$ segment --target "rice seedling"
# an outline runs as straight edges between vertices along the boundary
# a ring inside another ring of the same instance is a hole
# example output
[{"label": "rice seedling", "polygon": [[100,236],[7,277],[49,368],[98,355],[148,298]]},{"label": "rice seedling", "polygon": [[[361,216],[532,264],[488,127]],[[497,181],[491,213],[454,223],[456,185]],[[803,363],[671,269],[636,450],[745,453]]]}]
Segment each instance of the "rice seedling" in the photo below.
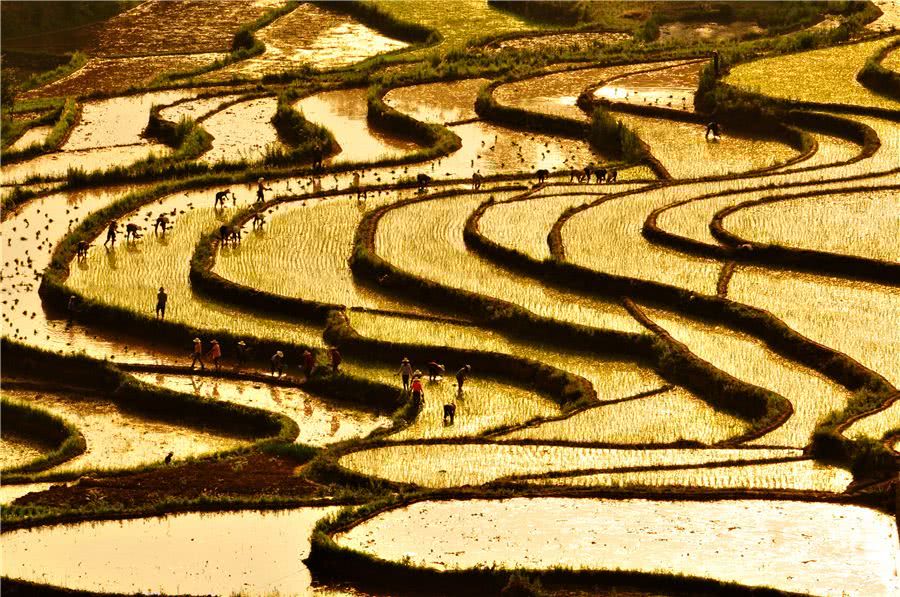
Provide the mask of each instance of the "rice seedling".
[{"label": "rice seedling", "polygon": [[792,362],[772,352],[760,340],[724,327],[696,321],[659,310],[648,310],[647,315],[700,358],[741,380],[781,394],[791,402],[794,412],[790,419],[775,430],[752,442],[756,444],[802,447],[808,444],[817,422],[830,413],[844,408],[851,396],[848,390],[810,369]]},{"label": "rice seedling", "polygon": [[19,151],[27,148],[34,144],[43,144],[54,127],[50,125],[44,125],[30,128],[15,141],[10,147],[10,151]]},{"label": "rice seedling", "polygon": [[174,452],[174,459],[181,460],[192,456],[236,448],[248,442],[211,431],[180,426],[136,416],[111,403],[99,400],[76,398],[70,395],[3,389],[3,396],[30,405],[37,406],[72,423],[83,433],[87,446],[86,452],[48,470],[54,472],[130,468],[148,464],[161,462],[168,452]]},{"label": "rice seedling", "polygon": [[[465,382],[463,393],[459,392],[452,373],[463,364],[446,363],[450,372],[434,382],[424,378],[424,407],[410,426],[390,436],[392,440],[422,439],[474,436],[495,428],[518,424],[539,417],[559,415],[559,407],[550,400],[534,392],[486,377],[474,375]],[[345,365],[348,372],[365,378],[400,387],[400,377],[396,368],[368,363],[352,362]],[[455,422],[451,425],[444,422],[443,413],[445,404],[456,404]],[[426,376],[428,370],[423,367]]]},{"label": "rice seedling", "polygon": [[574,70],[535,77],[500,85],[494,91],[494,99],[502,105],[516,107],[527,110],[585,121],[589,120],[590,116],[578,107],[576,103],[578,96],[590,87],[612,78],[642,70],[680,63],[680,61],[642,63]]},{"label": "rice seedling", "polygon": [[225,401],[278,413],[289,417],[298,424],[300,431],[294,443],[316,446],[322,446],[364,436],[381,427],[389,427],[391,422],[389,418],[339,407],[328,403],[297,388],[261,385],[257,382],[232,381],[214,378],[149,374],[133,374],[137,379],[152,385],[202,397]]},{"label": "rice seedling", "polygon": [[[403,20],[417,23],[438,31],[443,38],[437,49],[443,52],[461,48],[469,40],[483,36],[486,32],[497,33],[534,29],[541,27],[532,21],[527,21],[507,11],[498,10],[486,3],[476,0],[463,0],[449,4],[422,1],[410,2],[398,0],[377,0],[373,3],[379,8]],[[424,48],[406,54],[410,59],[421,58],[435,50],[428,48]]]},{"label": "rice seedling", "polygon": [[664,383],[648,366],[630,361],[605,359],[594,354],[569,350],[552,345],[513,340],[494,331],[471,325],[389,316],[375,313],[351,311],[348,315],[352,327],[363,336],[389,342],[410,342],[437,347],[435,351],[439,363],[440,346],[503,353],[531,359],[583,377],[591,383],[600,401],[615,400],[645,392],[661,387]]},{"label": "rice seedling", "polygon": [[683,64],[678,64],[670,68],[637,73],[615,79],[594,91],[594,97],[637,105],[646,105],[671,108],[690,112],[694,112],[694,94],[699,83],[699,74],[705,63],[696,61]]},{"label": "rice seedling", "polygon": [[897,109],[897,102],[870,91],[857,82],[856,75],[863,67],[867,59],[876,51],[891,42],[891,38],[871,41],[761,59],[734,67],[725,79],[726,83],[771,97],[808,102],[845,104],[890,109]]},{"label": "rice seedling", "polygon": [[476,78],[457,81],[432,83],[402,87],[390,90],[383,98],[386,104],[402,113],[424,122],[441,123],[461,121],[478,117],[474,109],[475,102],[478,92],[488,81],[487,79]]},{"label": "rice seedling", "polygon": [[[213,195],[219,188],[195,190],[171,195],[141,209],[128,219],[143,226],[144,238],[132,244],[121,239],[115,248],[108,251],[98,246],[82,261],[73,265],[67,285],[89,299],[118,306],[152,317],[157,290],[163,286],[168,294],[167,320],[213,330],[224,330],[234,334],[260,337],[300,345],[321,346],[320,330],[312,325],[247,313],[238,314],[234,308],[192,294],[188,277],[190,261],[197,238],[211,232],[230,219],[229,210],[216,211],[213,206]],[[170,218],[172,228],[164,234],[156,234],[152,229],[159,214]],[[277,193],[283,190],[287,181],[266,183]],[[241,200],[250,198],[254,184],[241,188]]]},{"label": "rice seedling", "polygon": [[[380,221],[375,239],[376,253],[393,265],[409,273],[449,286],[510,301],[538,315],[598,328],[606,328],[630,332],[642,332],[641,328],[620,305],[549,288],[534,280],[499,269],[467,251],[463,239],[463,229],[467,216],[490,195],[484,194],[473,194],[415,203],[388,212]],[[504,200],[504,194],[496,194],[496,200]]]},{"label": "rice seedling", "polygon": [[367,89],[347,89],[317,93],[299,100],[294,106],[308,120],[324,127],[332,132],[342,151],[329,161],[334,163],[355,162],[366,162],[389,157],[398,157],[416,150],[420,147],[414,142],[385,134],[370,128],[367,121]]},{"label": "rice seedling", "polygon": [[[438,569],[462,569],[492,566],[508,569],[546,570],[556,567],[653,572],[694,576],[800,593],[889,595],[900,590],[895,572],[897,532],[892,516],[867,507],[817,502],[751,500],[687,501],[620,499],[558,498],[514,498],[499,500],[424,501],[380,514],[334,537],[339,546],[382,559]],[[823,541],[821,537],[841,537],[841,541]],[[845,557],[849,549],[854,558]]]},{"label": "rice seedling", "polygon": [[900,365],[896,357],[896,348],[900,343],[900,329],[889,322],[895,321],[900,303],[900,290],[894,287],[835,278],[741,266],[736,269],[729,285],[728,294],[731,299],[769,311],[802,335],[846,354],[883,376],[895,386],[900,386]]},{"label": "rice seedling", "polygon": [[847,437],[854,439],[869,438],[880,439],[893,430],[900,429],[900,400],[898,400],[886,409],[858,420],[845,429],[842,433]]},{"label": "rice seedling", "polygon": [[835,194],[801,198],[751,206],[732,213],[723,220],[723,226],[729,231],[739,236],[756,242],[856,256],[887,261],[900,261],[900,247],[895,239],[900,226],[900,193],[897,189],[846,194]]},{"label": "rice seedling", "polygon": [[772,449],[629,449],[566,446],[470,443],[459,444],[394,445],[357,451],[340,457],[339,465],[359,473],[402,483],[411,483],[426,487],[455,487],[484,484],[501,478],[585,470],[648,468],[663,466],[684,466],[741,461],[791,458],[801,455],[800,450],[778,448]]},{"label": "rice seedling", "polygon": [[233,105],[212,115],[204,121],[203,126],[213,137],[212,148],[200,157],[200,161],[212,164],[219,162],[259,161],[265,156],[267,149],[283,147],[270,120],[275,113],[277,105],[277,97],[264,97]]},{"label": "rice seedling", "polygon": [[161,108],[159,112],[160,117],[171,122],[177,123],[183,119],[197,120],[217,110],[221,104],[233,102],[238,99],[240,95],[223,95],[218,96],[194,99],[189,101]]},{"label": "rice seedling", "polygon": [[34,492],[45,491],[57,483],[43,482],[44,483],[12,484],[4,483],[0,488],[0,505],[5,506],[19,498]]},{"label": "rice seedling", "polygon": [[614,117],[636,133],[642,140],[649,144],[651,153],[658,158],[674,178],[695,178],[730,174],[770,167],[786,161],[796,156],[796,150],[781,142],[763,139],[752,139],[728,134],[727,129],[720,139],[709,141],[704,139],[705,125],[670,120],[626,113],[614,113]]},{"label": "rice seedling", "polygon": [[309,555],[311,531],[318,520],[335,512],[340,508],[333,506],[276,510],[209,513],[199,512],[135,519],[84,522],[77,524],[47,526],[4,533],[4,573],[10,577],[90,592],[192,594],[210,593],[225,595],[245,594],[264,595],[309,594],[312,590],[310,573],[299,561]]},{"label": "rice seedling", "polygon": [[575,264],[606,273],[660,282],[686,288],[704,294],[715,294],[720,265],[718,261],[697,257],[674,251],[647,241],[641,234],[643,224],[649,212],[684,197],[682,188],[675,186],[613,199],[577,213],[565,223],[561,231],[567,259]]},{"label": "rice seedling", "polygon": [[296,202],[276,206],[265,214],[266,222],[264,228],[254,228],[252,221],[245,226],[244,238],[239,246],[221,248],[214,270],[218,274],[241,285],[279,295],[348,306],[412,312],[423,312],[419,308],[383,295],[370,287],[357,284],[348,265],[355,231],[364,212],[394,199],[393,194],[378,195],[361,203],[353,199],[336,198],[310,202]]},{"label": "rice seedling", "polygon": [[[547,239],[548,234],[560,215],[568,209],[598,199],[600,192],[596,196],[574,195],[550,195],[549,192],[560,192],[552,187],[528,200],[496,204],[487,209],[479,221],[479,227],[481,234],[490,240],[506,247],[511,248],[539,260],[549,259],[551,255]],[[622,192],[638,189],[640,185],[618,185],[614,187],[596,187],[609,192]]]},{"label": "rice seedling", "polygon": [[698,487],[714,489],[743,489],[813,491],[842,493],[853,480],[852,474],[845,469],[818,463],[812,459],[785,462],[724,466],[712,468],[692,468],[658,471],[635,471],[546,478],[530,480],[531,484],[546,486],[569,487],[624,487],[635,486],[658,487]]},{"label": "rice seedling", "polygon": [[257,79],[267,74],[295,70],[307,67],[322,70],[350,65],[380,53],[395,51],[409,46],[405,42],[387,37],[361,23],[348,14],[334,12],[309,3],[305,3],[255,33],[255,37],[265,45],[265,53],[237,62],[203,76],[200,80],[228,80],[235,77]]},{"label": "rice seedling", "polygon": [[504,434],[503,439],[518,440],[522,439],[552,441],[561,440],[584,442],[602,442],[628,444],[667,443],[685,440],[712,444],[740,435],[747,430],[747,423],[730,415],[717,412],[706,403],[682,388],[676,388],[665,392],[637,399],[593,407],[562,420],[549,422]]}]

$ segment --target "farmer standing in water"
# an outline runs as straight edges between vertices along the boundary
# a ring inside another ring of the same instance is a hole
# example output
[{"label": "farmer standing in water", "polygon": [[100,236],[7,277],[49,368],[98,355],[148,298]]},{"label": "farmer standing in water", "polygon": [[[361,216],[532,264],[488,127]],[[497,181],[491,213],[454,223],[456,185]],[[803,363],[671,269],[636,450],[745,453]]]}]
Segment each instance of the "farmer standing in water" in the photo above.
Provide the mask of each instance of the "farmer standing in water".
[{"label": "farmer standing in water", "polygon": [[193,370],[197,362],[199,362],[201,366],[201,370],[205,370],[205,365],[203,361],[202,354],[202,340],[198,337],[193,338],[193,351],[192,356],[193,358],[191,368]]},{"label": "farmer standing in water", "polygon": [[116,220],[111,220],[108,226],[107,235],[106,239],[104,243],[105,248],[109,242],[114,247],[116,241],[117,233],[117,229],[118,225]]}]

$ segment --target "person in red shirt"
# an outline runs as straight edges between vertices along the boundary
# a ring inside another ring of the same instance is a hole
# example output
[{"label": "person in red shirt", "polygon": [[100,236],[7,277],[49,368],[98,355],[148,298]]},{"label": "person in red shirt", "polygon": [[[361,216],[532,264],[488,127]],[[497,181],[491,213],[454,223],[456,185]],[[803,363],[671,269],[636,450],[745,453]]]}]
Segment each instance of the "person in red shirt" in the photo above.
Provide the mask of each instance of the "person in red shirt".
[{"label": "person in red shirt", "polygon": [[416,408],[420,408],[424,406],[424,392],[421,375],[414,375],[411,386],[413,401]]},{"label": "person in red shirt", "polygon": [[221,366],[220,362],[222,354],[221,349],[217,340],[211,340],[211,348],[207,355],[207,357],[212,363],[215,367],[216,371],[220,371]]}]

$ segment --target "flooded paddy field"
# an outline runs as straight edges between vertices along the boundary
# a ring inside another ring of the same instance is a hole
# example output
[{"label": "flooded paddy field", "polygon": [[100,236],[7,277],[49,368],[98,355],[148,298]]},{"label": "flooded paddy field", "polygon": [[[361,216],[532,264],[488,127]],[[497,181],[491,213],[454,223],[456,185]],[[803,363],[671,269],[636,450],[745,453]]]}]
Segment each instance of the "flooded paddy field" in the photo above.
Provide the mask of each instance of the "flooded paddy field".
[{"label": "flooded paddy field", "polygon": [[201,397],[224,401],[283,414],[296,422],[300,430],[295,443],[319,446],[365,436],[377,429],[391,426],[390,419],[328,403],[297,388],[276,386],[257,382],[237,381],[198,376],[179,376],[149,373],[139,374],[133,376],[146,383]]},{"label": "flooded paddy field", "polygon": [[[310,507],[284,510],[176,514],[160,517],[78,523],[19,530],[2,534],[4,576],[85,591],[128,593],[198,594],[321,594],[311,587],[312,579],[302,560],[309,552],[309,537],[316,521],[336,511],[337,507]],[[144,554],[124,561],[119,553]]]},{"label": "flooded paddy field", "polygon": [[[682,574],[819,595],[832,594],[887,595],[897,590],[895,549],[897,533],[893,518],[860,506],[782,501],[747,501],[675,502],[640,500],[606,500],[559,498],[515,498],[506,500],[471,500],[463,502],[421,502],[383,513],[336,537],[339,545],[395,561],[406,558],[416,565],[439,569],[471,568],[489,562],[505,568],[543,569],[558,566],[646,571],[669,570]],[[850,563],[845,556],[848,548],[856,555]],[[445,533],[448,526],[458,532]],[[745,564],[735,568],[735,560]]]},{"label": "flooded paddy field", "polygon": [[[4,34],[4,156],[52,139],[48,153],[2,163],[1,275],[4,395],[55,414],[83,434],[88,451],[1,486],[4,577],[103,593],[361,595],[355,590],[320,585],[319,568],[304,565],[315,523],[352,504],[339,520],[355,520],[380,503],[403,503],[348,527],[334,538],[360,566],[397,565],[379,590],[402,595],[409,566],[482,571],[502,586],[516,566],[535,579],[554,566],[609,572],[603,594],[669,594],[679,575],[814,595],[895,595],[899,590],[895,502],[900,335],[898,286],[781,269],[776,262],[746,261],[710,233],[713,220],[743,240],[897,262],[900,105],[877,78],[856,77],[869,59],[897,37],[882,33],[898,11],[888,2],[880,19],[870,6],[766,5],[765,19],[747,4],[673,22],[650,4],[572,4],[384,1],[340,6],[280,1],[135,3],[113,18],[27,39]],[[780,125],[803,123],[818,149],[803,156],[783,137],[740,136],[724,116],[721,139],[705,141],[705,123],[722,115],[693,105],[713,49],[725,63],[716,79],[703,78],[720,111],[738,108]],[[272,122],[280,97],[295,98],[291,142],[305,151],[310,122],[328,129],[340,148],[315,170],[309,159],[274,166],[266,153],[286,149]],[[0,433],[1,467],[7,471],[55,453],[31,428],[6,424]],[[7,94],[7,50],[22,46],[38,52],[80,51],[83,55],[34,59],[59,70]],[[769,392],[768,418],[790,403],[792,414],[765,428],[722,407],[746,388],[723,375]],[[383,102],[403,115],[460,137],[461,148],[438,156],[406,118],[369,119],[368,99],[383,92]],[[116,243],[107,245],[104,221],[82,232],[84,220],[136,191],[156,196],[119,219]],[[592,116],[576,104],[580,97],[601,103],[648,147],[670,176],[631,144],[634,138],[599,125],[582,135]],[[212,136],[210,150],[182,129],[162,142],[145,131],[153,108],[166,121],[194,120]],[[246,307],[272,295],[333,305],[315,315]],[[221,228],[253,205],[260,176],[266,201],[254,225],[250,210],[239,242],[220,243]],[[520,111],[521,124],[476,114],[477,93],[489,85],[498,105]],[[421,406],[401,384],[399,361],[407,355],[424,374]],[[174,389],[185,402],[160,420],[125,406],[138,397],[163,410]],[[743,323],[693,319],[717,294]],[[222,286],[191,284],[192,257],[204,267],[210,248]],[[616,183],[572,184],[571,170],[616,167]],[[250,407],[270,422],[264,427],[216,417]],[[637,593],[615,570],[656,573]],[[206,369],[196,374],[189,366],[194,335],[201,337]],[[88,255],[51,265],[55,248],[69,255],[83,239]],[[314,372],[304,374],[295,346],[314,348]],[[211,371],[210,340],[222,341],[223,371]],[[284,351],[285,378],[269,377],[271,354]],[[59,128],[38,120],[65,103]],[[154,309],[161,286],[168,296],[163,325]],[[236,360],[240,337],[254,348],[248,362]],[[460,391],[453,374],[468,362],[474,366]],[[812,110],[829,117],[819,125],[795,113]],[[48,479],[86,477],[51,489]],[[446,368],[430,380],[429,359]],[[723,216],[728,207],[770,198]],[[896,71],[896,49],[882,63]],[[472,174],[491,177],[477,189]],[[124,394],[138,380],[143,394]]]},{"label": "flooded paddy field", "polygon": [[33,391],[3,389],[3,396],[44,409],[74,425],[85,436],[86,452],[48,470],[54,473],[126,468],[159,463],[172,451],[175,460],[237,448],[248,443],[247,439],[226,435],[216,431],[178,425],[136,415],[113,403],[104,400],[81,396]]}]

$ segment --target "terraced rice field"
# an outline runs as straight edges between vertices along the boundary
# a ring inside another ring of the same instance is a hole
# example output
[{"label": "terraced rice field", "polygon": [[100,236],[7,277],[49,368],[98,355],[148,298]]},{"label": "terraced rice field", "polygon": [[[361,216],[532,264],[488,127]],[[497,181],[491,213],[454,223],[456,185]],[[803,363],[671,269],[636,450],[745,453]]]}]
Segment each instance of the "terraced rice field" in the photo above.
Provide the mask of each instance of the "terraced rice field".
[{"label": "terraced rice field", "polygon": [[277,97],[265,97],[232,105],[216,113],[204,120],[203,127],[213,136],[212,147],[200,157],[201,161],[213,164],[220,162],[260,162],[268,150],[283,148],[273,125],[269,122],[275,113],[277,105]]},{"label": "terraced rice field", "polygon": [[[88,58],[84,67],[34,90],[18,89],[8,109],[4,63],[4,127],[40,117],[63,100],[76,100],[80,114],[56,151],[2,166],[1,269],[4,396],[55,414],[82,432],[88,449],[40,472],[7,474],[0,488],[4,589],[18,591],[14,578],[37,583],[36,594],[58,589],[109,593],[370,595],[412,593],[434,580],[415,566],[459,572],[443,590],[481,594],[506,585],[515,567],[555,596],[595,593],[574,570],[602,571],[604,594],[729,593],[764,587],[795,594],[888,596],[900,593],[895,498],[900,412],[897,407],[900,286],[791,270],[730,252],[709,231],[717,212],[740,203],[779,198],[726,215],[721,225],[744,240],[900,263],[895,231],[900,228],[900,102],[855,80],[867,59],[897,36],[878,36],[899,14],[894,4],[867,26],[856,22],[869,12],[812,15],[826,25],[778,28],[784,5],[753,21],[753,4],[737,5],[728,23],[663,19],[658,40],[648,41],[650,12],[690,10],[673,4],[553,5],[553,24],[544,5],[376,1],[372,8],[275,1],[139,3],[111,19],[13,46],[42,53],[74,39]],[[850,125],[810,131],[819,149],[804,159],[782,138],[737,137],[725,118],[723,138],[707,142],[692,100],[712,46],[725,56],[724,83],[872,128],[868,146],[835,136]],[[305,119],[329,129],[341,148],[315,174],[309,159],[278,167],[265,164],[266,151],[284,148],[270,119],[285,92]],[[647,145],[671,177],[596,139],[603,152],[552,116],[590,122],[577,98],[600,100]],[[145,135],[152,106],[169,122],[193,119],[212,135],[212,148],[156,175],[128,165],[175,149]],[[190,283],[191,258],[209,248],[199,243],[253,203],[259,176],[267,188],[261,222],[243,224],[241,243],[217,243],[213,273],[232,283],[216,293]],[[389,133],[368,119],[367,97],[385,88],[384,102],[398,112],[457,134],[462,148],[426,161],[404,125]],[[0,438],[0,468],[10,470],[44,456],[59,443],[7,417]],[[85,219],[137,191],[156,196],[120,219],[118,241],[106,249],[104,222],[83,229]],[[774,393],[764,418],[749,421],[720,406],[748,384]],[[535,113],[518,123],[495,122],[474,112],[478,92],[491,83],[499,105]],[[223,340],[223,372],[189,370],[191,338]],[[266,294],[330,305],[320,316],[244,307]],[[221,417],[238,407],[276,415],[286,429],[252,433]],[[718,294],[755,329],[688,317]],[[618,169],[616,184],[571,184],[570,171],[591,164]],[[426,373],[421,409],[401,387],[400,358]],[[15,152],[46,139],[52,127],[38,125],[11,145]],[[434,30],[433,46],[412,48],[411,22]],[[285,378],[269,377],[272,345],[284,351]],[[201,398],[171,414],[171,390]],[[154,320],[158,288],[168,292],[165,324]],[[315,368],[308,376],[299,367],[302,347],[314,348]],[[334,342],[344,354],[339,374],[326,365]],[[248,362],[236,362],[237,337],[254,347]],[[140,401],[119,385],[135,378],[145,383]],[[244,58],[201,75],[197,69],[227,56]],[[468,362],[474,367],[460,392],[453,373]],[[794,410],[778,425],[761,429],[786,403]],[[433,382],[426,378],[431,358],[447,367]],[[86,257],[63,261],[71,255],[80,240],[90,243]],[[265,52],[228,54],[257,40]],[[140,225],[141,239],[125,241],[128,223]],[[160,214],[171,222],[165,234],[151,229]],[[844,21],[853,41],[834,46]],[[698,245],[650,234],[653,221],[660,230]],[[232,190],[223,208],[214,209],[214,195]],[[479,191],[471,187],[475,172],[489,178]],[[836,351],[819,359],[815,342]],[[883,64],[896,69],[895,50]]]},{"label": "terraced rice field", "polygon": [[650,309],[648,314],[654,322],[660,325],[677,340],[683,343],[696,355],[736,378],[780,394],[791,402],[794,412],[788,421],[776,429],[753,442],[757,444],[802,447],[808,444],[816,424],[821,418],[844,407],[850,398],[850,391],[814,371],[791,362],[775,354],[760,341],[720,326],[714,326]]},{"label": "terraced rice field", "polygon": [[[301,112],[307,120],[324,126],[332,132],[341,148],[341,152],[332,159],[338,163],[371,161],[400,156],[418,149],[415,143],[387,135],[374,130],[369,127],[366,120],[367,112],[366,89],[351,89],[319,93],[302,99],[294,107]],[[274,113],[274,105],[270,116]]]},{"label": "terraced rice field", "polygon": [[522,439],[548,441],[574,441],[588,443],[595,442],[629,444],[666,443],[684,441],[694,441],[710,444],[728,440],[745,432],[748,425],[738,418],[719,412],[684,389],[676,388],[659,394],[591,408],[562,420],[544,423],[503,435],[503,439]]},{"label": "terraced rice field", "polygon": [[615,78],[594,91],[594,97],[630,104],[655,106],[682,110],[690,112],[694,111],[694,93],[699,82],[699,74],[705,62],[690,62],[684,64],[660,70],[647,71]]},{"label": "terraced rice field", "polygon": [[84,435],[87,447],[85,452],[49,470],[51,472],[76,472],[109,469],[131,468],[161,462],[168,452],[173,451],[175,460],[237,448],[247,444],[247,440],[226,435],[219,432],[140,417],[113,403],[66,394],[3,389],[3,397],[41,408],[71,423]]},{"label": "terraced rice field", "polygon": [[328,403],[297,388],[268,385],[257,382],[242,382],[195,376],[178,376],[147,373],[133,376],[146,383],[201,397],[219,400],[283,414],[296,422],[301,431],[294,442],[309,445],[320,446],[365,436],[377,429],[392,426],[388,418],[345,408]]},{"label": "terraced rice field", "polygon": [[[558,416],[560,408],[550,400],[532,391],[480,375],[467,381],[461,394],[452,375],[462,364],[447,364],[450,373],[437,380],[423,382],[424,406],[410,426],[390,436],[392,440],[447,438],[480,435],[493,430],[530,421],[537,417]],[[354,362],[345,369],[350,373],[400,387],[399,363],[397,368],[380,365]],[[445,404],[455,404],[457,421],[451,425],[443,419],[443,408]]]},{"label": "terraced rice field", "polygon": [[[466,250],[462,237],[464,223],[469,214],[492,195],[486,193],[448,199],[418,202],[389,211],[380,221],[375,241],[376,253],[391,264],[407,273],[418,275],[444,285],[475,293],[501,297],[538,315],[593,327],[613,329],[630,332],[641,332],[640,326],[618,304],[589,299],[554,290],[524,277],[497,269]],[[504,194],[493,194],[496,200],[504,200]]]},{"label": "terraced rice field", "polygon": [[611,488],[623,487],[676,487],[685,488],[696,487],[721,490],[736,489],[813,491],[839,493],[845,490],[852,481],[852,475],[844,469],[815,462],[811,460],[797,460],[793,461],[732,466],[724,465],[711,468],[692,468],[661,470],[633,471],[540,478],[530,479],[529,484],[558,487]]},{"label": "terraced rice field", "polygon": [[752,206],[735,212],[722,221],[725,228],[740,237],[760,243],[774,244],[893,262],[900,261],[900,251],[895,236],[900,227],[900,188],[875,192],[869,191],[851,194],[827,195]]},{"label": "terraced rice field", "polygon": [[[896,564],[891,554],[898,539],[893,518],[863,507],[783,501],[754,501],[676,502],[641,500],[599,500],[564,498],[515,499],[419,502],[384,513],[337,537],[339,545],[395,561],[406,558],[416,565],[439,569],[471,568],[489,563],[506,568],[544,569],[555,566],[656,571],[662,566],[682,574],[737,582],[746,586],[780,586],[787,590],[820,594],[890,594],[897,589]],[[847,537],[852,543],[839,545],[820,537]],[[850,563],[844,556],[849,548],[857,555]],[[410,524],[420,530],[414,535],[407,532]],[[734,560],[742,560],[745,565],[734,567]]]},{"label": "terraced rice field", "polygon": [[[336,511],[336,507],[311,507],[288,510],[177,514],[158,517],[49,526],[34,530],[25,529],[4,535],[4,574],[10,577],[71,587],[87,591],[130,593],[140,592],[233,594],[250,592],[254,594],[308,594],[312,591],[310,573],[301,561],[309,552],[309,535],[317,520]],[[120,553],[132,553],[147,550],[148,557],[130,559],[124,570]]]},{"label": "terraced rice field", "polygon": [[699,124],[662,119],[625,113],[615,113],[614,118],[636,132],[650,147],[651,152],[675,178],[695,178],[717,176],[767,168],[786,162],[797,155],[796,151],[782,142],[771,140],[751,139],[730,134],[726,128],[718,140],[706,140],[704,136],[706,127]]},{"label": "terraced rice field", "polygon": [[[217,229],[228,218],[227,211],[215,211],[211,202],[215,190],[204,189],[185,193],[177,193],[143,208],[127,219],[144,226],[144,238],[130,245],[121,237],[117,246],[107,251],[103,246],[104,233],[95,242],[96,247],[86,259],[71,269],[68,286],[87,298],[129,309],[153,319],[157,290],[164,286],[169,296],[166,317],[170,321],[202,326],[211,330],[223,330],[242,335],[270,338],[302,346],[317,346],[321,344],[320,332],[313,325],[264,316],[234,318],[230,308],[192,293],[188,280],[190,260],[196,239]],[[165,234],[155,234],[152,229],[158,214],[168,214],[174,227]],[[251,197],[251,191],[243,190],[242,197]],[[186,355],[191,348],[186,344]]]},{"label": "terraced rice field", "polygon": [[[451,487],[482,484],[506,477],[540,476],[553,472],[569,472],[591,470],[604,470],[653,469],[661,466],[682,467],[775,459],[790,459],[799,457],[802,451],[784,448],[762,449],[627,449],[537,445],[478,443],[467,444],[451,443],[445,444],[399,445],[368,449],[343,456],[339,461],[340,465],[353,471],[401,483],[410,483],[428,487]],[[703,475],[703,469],[696,467],[697,475]]]},{"label": "terraced rice field", "polygon": [[391,89],[384,97],[384,102],[395,109],[416,119],[424,122],[445,123],[478,118],[474,108],[478,91],[490,81],[486,79],[476,78],[450,82],[408,86]]},{"label": "terraced rice field", "polygon": [[[737,66],[724,80],[740,88],[757,92],[772,97],[818,103],[835,103],[897,110],[899,103],[869,90],[856,81],[855,75],[874,52],[890,40],[878,40],[758,60]],[[777,71],[778,77],[770,76]]]},{"label": "terraced rice field", "polygon": [[383,35],[347,15],[336,13],[310,3],[304,3],[259,31],[256,36],[265,46],[265,52],[261,55],[212,72],[203,78],[211,80],[227,80],[231,78],[259,78],[267,74],[293,70],[303,67],[326,69],[346,66],[378,54],[394,51],[407,47],[406,43]]}]

